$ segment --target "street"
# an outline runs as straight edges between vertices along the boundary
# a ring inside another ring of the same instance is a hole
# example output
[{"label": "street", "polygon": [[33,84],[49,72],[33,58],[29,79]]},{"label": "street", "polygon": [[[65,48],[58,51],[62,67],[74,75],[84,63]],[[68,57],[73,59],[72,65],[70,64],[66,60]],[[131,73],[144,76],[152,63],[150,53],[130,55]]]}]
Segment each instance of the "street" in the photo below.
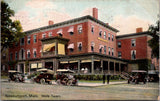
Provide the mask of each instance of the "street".
[{"label": "street", "polygon": [[1,95],[1,100],[157,100],[159,94],[158,83],[137,84],[129,84],[125,83],[113,84],[97,86],[72,86],[52,85],[43,85],[35,83],[36,84],[26,83],[19,83],[4,81],[2,81],[1,84],[1,91],[2,97]]}]

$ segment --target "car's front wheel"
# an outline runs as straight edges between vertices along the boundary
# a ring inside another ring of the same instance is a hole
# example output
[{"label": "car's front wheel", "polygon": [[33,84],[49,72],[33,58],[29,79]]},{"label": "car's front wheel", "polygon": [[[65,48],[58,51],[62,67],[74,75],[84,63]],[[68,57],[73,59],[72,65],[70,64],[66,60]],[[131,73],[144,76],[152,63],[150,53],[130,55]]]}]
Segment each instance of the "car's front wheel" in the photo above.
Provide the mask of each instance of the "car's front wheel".
[{"label": "car's front wheel", "polygon": [[43,84],[45,84],[45,79],[43,77],[41,80],[40,78],[40,83]]}]

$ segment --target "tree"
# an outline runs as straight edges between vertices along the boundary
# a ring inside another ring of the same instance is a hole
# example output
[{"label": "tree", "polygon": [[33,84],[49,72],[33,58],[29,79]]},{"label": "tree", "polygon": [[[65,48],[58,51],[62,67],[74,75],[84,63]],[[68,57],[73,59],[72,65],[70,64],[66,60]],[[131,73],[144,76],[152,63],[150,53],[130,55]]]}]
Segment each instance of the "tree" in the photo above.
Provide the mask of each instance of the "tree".
[{"label": "tree", "polygon": [[20,21],[16,20],[17,21],[12,21],[10,17],[14,16],[14,11],[10,9],[10,8],[7,3],[6,3],[3,1],[1,1],[1,50],[2,52],[4,48],[12,47],[13,45],[13,43],[18,42],[20,38],[22,38],[24,35],[21,24],[20,25]]},{"label": "tree", "polygon": [[158,60],[159,54],[159,25],[160,21],[157,21],[156,25],[150,25],[148,30],[150,35],[153,37],[152,39],[148,41],[149,45],[152,49],[152,56],[157,58]]}]

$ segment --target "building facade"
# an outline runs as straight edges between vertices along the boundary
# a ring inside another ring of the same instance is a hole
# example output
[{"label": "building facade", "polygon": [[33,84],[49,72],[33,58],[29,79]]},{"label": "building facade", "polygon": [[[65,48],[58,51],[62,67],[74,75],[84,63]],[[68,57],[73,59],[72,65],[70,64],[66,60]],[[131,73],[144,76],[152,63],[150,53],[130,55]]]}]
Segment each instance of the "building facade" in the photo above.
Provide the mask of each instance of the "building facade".
[{"label": "building facade", "polygon": [[118,30],[103,22],[98,19],[98,9],[93,7],[93,17],[88,15],[78,18],[55,24],[53,21],[49,21],[49,25],[47,26],[25,32],[26,36],[20,39],[19,43],[15,43],[14,47],[9,49],[9,61],[16,61],[14,67],[9,66],[9,70],[13,68],[24,73],[31,73],[40,68],[47,68],[55,71],[60,68],[63,69],[69,69],[73,70],[78,74],[111,74],[115,75],[120,73],[123,71],[129,71],[128,64],[130,60],[145,59],[150,59],[151,49],[147,45],[147,41],[150,37],[144,32],[140,32],[138,37],[137,34],[133,35],[115,36]]}]

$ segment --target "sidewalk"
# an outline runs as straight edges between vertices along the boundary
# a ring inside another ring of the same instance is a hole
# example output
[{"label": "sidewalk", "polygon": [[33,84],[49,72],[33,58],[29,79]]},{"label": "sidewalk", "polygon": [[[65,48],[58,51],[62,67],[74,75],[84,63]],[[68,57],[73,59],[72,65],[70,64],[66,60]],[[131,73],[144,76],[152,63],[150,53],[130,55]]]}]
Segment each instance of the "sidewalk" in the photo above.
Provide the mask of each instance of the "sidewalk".
[{"label": "sidewalk", "polygon": [[104,83],[106,84],[100,83],[92,83],[80,82],[79,81],[78,86],[91,86],[89,87],[100,86],[108,85],[117,84],[124,84],[128,82],[126,81],[117,81],[113,82],[108,83],[110,84]]}]

